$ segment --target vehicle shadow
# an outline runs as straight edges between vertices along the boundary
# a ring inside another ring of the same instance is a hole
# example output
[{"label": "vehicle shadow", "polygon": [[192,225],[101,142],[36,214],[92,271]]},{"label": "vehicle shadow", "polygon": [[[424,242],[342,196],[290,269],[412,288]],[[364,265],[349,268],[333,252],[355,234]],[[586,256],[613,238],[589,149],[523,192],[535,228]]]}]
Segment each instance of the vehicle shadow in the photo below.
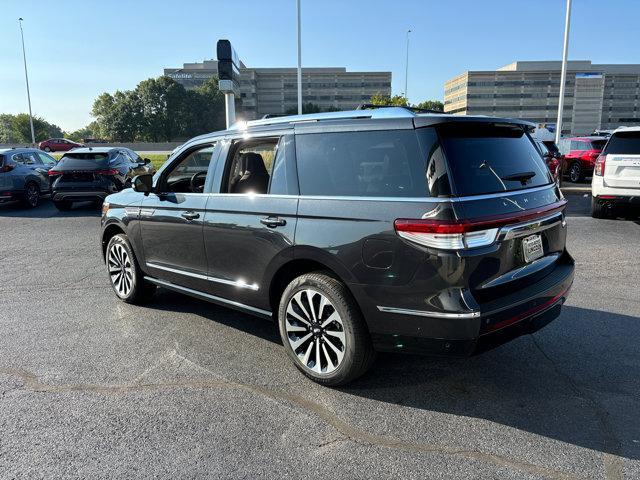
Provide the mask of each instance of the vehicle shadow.
[{"label": "vehicle shadow", "polygon": [[425,357],[381,353],[370,373],[340,391],[374,400],[417,409],[482,419],[574,445],[636,460],[640,458],[640,446],[637,442],[637,434],[640,430],[640,418],[637,414],[640,364],[636,340],[640,334],[640,318],[566,306],[560,318],[534,335],[527,335],[494,350],[466,359],[432,359]]},{"label": "vehicle shadow", "polygon": [[[640,389],[640,358],[637,353],[636,340],[640,335],[640,318],[569,306],[565,306],[561,317],[534,335],[526,335],[498,348],[474,357],[460,359],[381,353],[368,373],[350,385],[337,389],[342,393],[404,407],[486,420],[577,446],[632,459],[640,459],[640,446],[636,442],[640,426],[637,393]],[[157,309],[195,314],[273,343],[281,344],[276,324],[239,312],[194,299],[169,291],[163,291],[149,307]]]},{"label": "vehicle shadow", "polygon": [[32,218],[37,219],[37,218],[68,217],[99,217],[101,214],[100,208],[91,202],[79,202],[73,205],[71,210],[64,212],[58,210],[49,199],[41,199],[39,206],[35,208],[29,208],[24,206],[19,202],[15,202],[8,204],[0,205],[0,217]]}]

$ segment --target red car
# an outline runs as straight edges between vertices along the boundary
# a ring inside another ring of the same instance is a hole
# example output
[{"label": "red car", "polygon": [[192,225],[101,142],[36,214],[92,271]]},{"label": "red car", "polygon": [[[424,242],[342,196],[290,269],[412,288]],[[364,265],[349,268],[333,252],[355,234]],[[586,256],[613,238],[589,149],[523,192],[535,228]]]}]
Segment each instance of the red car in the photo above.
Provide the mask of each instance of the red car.
[{"label": "red car", "polygon": [[596,159],[599,156],[607,141],[605,137],[591,136],[589,137],[577,137],[561,139],[559,149],[562,156],[564,174],[569,176],[571,182],[583,182],[586,176],[592,176]]},{"label": "red car", "polygon": [[59,138],[54,138],[43,141],[38,144],[38,148],[47,152],[64,151],[68,151],[74,148],[83,147],[85,146],[67,139]]}]

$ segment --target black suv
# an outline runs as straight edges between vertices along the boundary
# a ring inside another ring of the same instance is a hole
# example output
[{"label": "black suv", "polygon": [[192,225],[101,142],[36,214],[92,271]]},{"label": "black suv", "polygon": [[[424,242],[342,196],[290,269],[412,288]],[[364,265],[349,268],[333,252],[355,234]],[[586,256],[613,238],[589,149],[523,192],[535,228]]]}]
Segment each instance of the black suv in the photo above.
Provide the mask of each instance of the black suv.
[{"label": "black suv", "polygon": [[108,196],[103,206],[101,246],[114,291],[124,302],[137,303],[148,299],[159,286],[277,321],[284,347],[294,364],[307,376],[324,385],[346,384],[370,367],[376,351],[418,352],[440,355],[467,356],[538,329],[558,316],[573,280],[574,262],[565,247],[566,231],[564,199],[528,133],[534,125],[518,120],[438,114],[417,114],[402,107],[274,118],[237,124],[228,130],[200,136],[181,146],[155,175],[136,176],[132,189]]}]

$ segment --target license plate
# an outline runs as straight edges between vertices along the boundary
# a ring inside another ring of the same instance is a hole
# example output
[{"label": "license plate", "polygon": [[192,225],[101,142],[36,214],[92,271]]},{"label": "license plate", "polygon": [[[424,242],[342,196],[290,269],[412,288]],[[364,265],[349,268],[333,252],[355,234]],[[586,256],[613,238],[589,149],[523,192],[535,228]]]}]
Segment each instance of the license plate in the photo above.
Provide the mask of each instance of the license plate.
[{"label": "license plate", "polygon": [[525,262],[529,263],[543,256],[543,249],[542,240],[540,235],[532,235],[523,239],[522,242],[524,258]]}]

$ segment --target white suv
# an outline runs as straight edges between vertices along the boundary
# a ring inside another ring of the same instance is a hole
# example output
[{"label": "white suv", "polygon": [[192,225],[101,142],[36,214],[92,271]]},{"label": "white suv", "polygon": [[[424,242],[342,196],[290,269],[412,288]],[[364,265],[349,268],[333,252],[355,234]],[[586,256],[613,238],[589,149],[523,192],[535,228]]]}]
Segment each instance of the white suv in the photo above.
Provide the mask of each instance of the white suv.
[{"label": "white suv", "polygon": [[640,207],[640,127],[622,127],[615,130],[596,161],[592,181],[592,217],[597,218],[603,218],[609,216],[614,206],[623,205],[635,205]]}]

